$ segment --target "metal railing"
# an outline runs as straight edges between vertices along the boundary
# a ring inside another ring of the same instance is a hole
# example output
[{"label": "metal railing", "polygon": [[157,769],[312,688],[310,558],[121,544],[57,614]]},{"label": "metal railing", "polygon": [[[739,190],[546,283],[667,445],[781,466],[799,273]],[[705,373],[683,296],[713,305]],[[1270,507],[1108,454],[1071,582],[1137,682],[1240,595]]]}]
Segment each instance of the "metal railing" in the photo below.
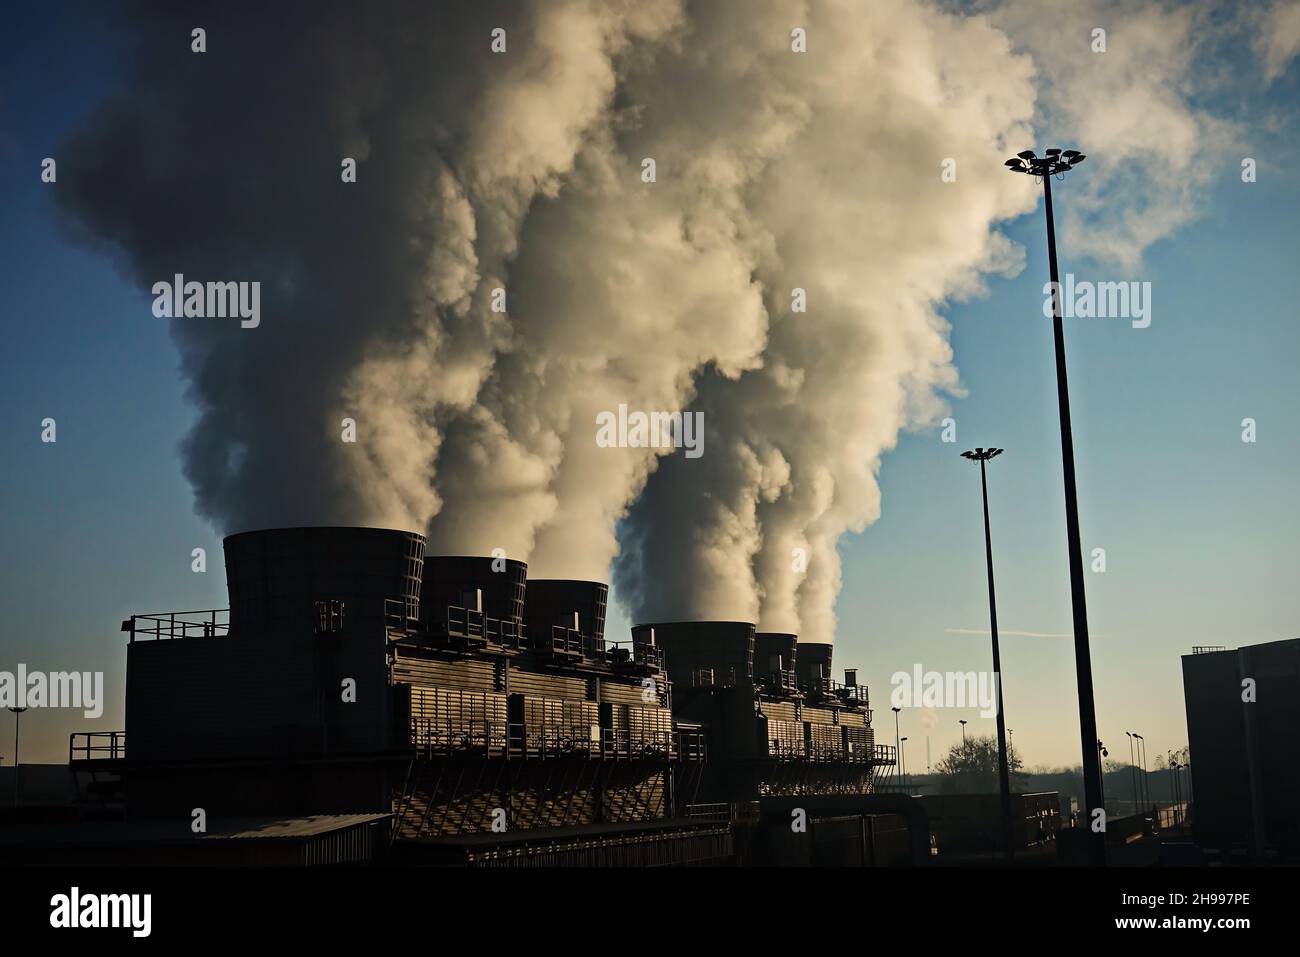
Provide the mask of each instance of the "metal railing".
[{"label": "metal railing", "polygon": [[533,635],[533,644],[536,649],[549,651],[555,654],[565,654],[579,656],[584,655],[584,635],[580,631],[560,625],[552,625],[549,635]]},{"label": "metal railing", "polygon": [[688,731],[676,731],[676,755],[683,761],[707,761],[707,741],[705,733],[699,730],[690,730]]},{"label": "metal railing", "polygon": [[406,632],[418,629],[418,622],[417,605],[413,602],[403,599],[385,598],[383,604],[385,625],[389,630]]},{"label": "metal railing", "polygon": [[801,739],[785,739],[778,737],[773,737],[767,741],[767,756],[781,760],[804,760],[807,756],[806,742]]},{"label": "metal railing", "polygon": [[1225,646],[1193,646],[1192,653],[1194,655],[1217,652],[1223,651],[1227,650]]},{"label": "metal railing", "polygon": [[731,817],[731,806],[727,803],[704,803],[700,804],[687,804],[686,809],[686,817],[698,820],[724,822],[729,821]]},{"label": "metal railing", "polygon": [[873,748],[872,757],[872,764],[879,766],[892,766],[897,764],[897,750],[894,746],[882,745],[876,744]]},{"label": "metal railing", "polygon": [[444,720],[425,718],[411,718],[411,743],[421,750],[444,753],[481,751],[487,753],[504,752],[507,746],[506,725],[480,720]]},{"label": "metal railing", "polygon": [[662,649],[657,646],[633,640],[634,641],[606,641],[607,658],[615,664],[633,664],[660,670],[664,669],[664,654]]},{"label": "metal railing", "polygon": [[798,686],[796,674],[793,670],[780,670],[764,673],[759,676],[759,680],[768,687],[783,693],[793,693],[798,691]]},{"label": "metal railing", "polygon": [[446,606],[446,633],[449,638],[457,638],[472,642],[498,645],[504,647],[518,649],[526,646],[526,627],[513,620],[487,617],[482,611],[458,606]]},{"label": "metal railing", "polygon": [[226,636],[229,631],[229,609],[213,609],[211,610],[170,612],[136,615],[122,622],[121,631],[130,633],[131,643],[138,639],[164,640]]},{"label": "metal railing", "polygon": [[854,764],[872,766],[890,766],[896,764],[895,749],[891,746],[877,745],[861,751],[851,751],[838,742],[812,742],[774,737],[766,742],[766,756],[781,761],[806,761],[816,763]]},{"label": "metal railing", "polygon": [[657,758],[702,761],[706,759],[706,743],[703,731],[671,731],[641,732],[588,725],[525,724],[516,722],[496,722],[477,719],[435,719],[411,718],[411,742],[418,750],[434,754],[473,753],[538,758],[558,757],[585,754],[595,757],[635,759]]},{"label": "metal railing", "polygon": [[820,698],[835,698],[842,701],[860,703],[864,705],[869,702],[869,695],[868,686],[859,684],[851,685],[835,681],[829,678],[814,678],[800,688],[811,697]]},{"label": "metal railing", "polygon": [[126,738],[124,730],[109,732],[75,732],[69,735],[69,763],[93,761],[117,761],[125,758],[125,744]]}]

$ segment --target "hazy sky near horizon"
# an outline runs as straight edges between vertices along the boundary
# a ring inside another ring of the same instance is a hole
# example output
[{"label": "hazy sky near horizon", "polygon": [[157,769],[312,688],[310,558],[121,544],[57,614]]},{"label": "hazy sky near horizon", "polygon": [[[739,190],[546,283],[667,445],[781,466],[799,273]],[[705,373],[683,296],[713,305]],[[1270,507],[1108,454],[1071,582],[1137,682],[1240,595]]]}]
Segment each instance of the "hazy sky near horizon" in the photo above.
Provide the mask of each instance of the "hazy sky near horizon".
[{"label": "hazy sky near horizon", "polygon": [[[1125,730],[1145,734],[1151,756],[1186,744],[1179,656],[1198,644],[1235,646],[1296,636],[1300,605],[1294,581],[1300,520],[1294,489],[1300,454],[1296,432],[1300,222],[1300,190],[1293,171],[1300,97],[1300,5],[1071,4],[1069,17],[1032,19],[1023,3],[975,5],[1032,61],[1043,86],[1030,121],[1038,139],[959,160],[956,190],[974,165],[994,167],[1021,148],[1077,147],[1090,158],[1055,187],[1062,271],[1081,281],[1150,282],[1150,326],[1135,329],[1128,319],[1073,319],[1066,326],[1084,552],[1104,548],[1107,570],[1086,575],[1099,732],[1114,756],[1123,757]],[[73,712],[29,711],[23,718],[23,761],[62,761],[69,731],[120,729],[126,657],[120,621],[135,612],[226,606],[219,529],[198,514],[178,447],[197,420],[171,330],[149,312],[150,296],[110,258],[69,238],[39,167],[123,80],[119,56],[126,39],[91,12],[32,8],[18,15],[0,58],[0,299],[4,332],[0,491],[0,669],[105,671],[105,715],[95,722]],[[855,665],[872,690],[878,735],[890,735],[889,676],[900,670],[967,671],[990,667],[978,470],[957,453],[982,444],[1007,449],[988,469],[1008,726],[1028,766],[1077,765],[1079,749],[1051,326],[1041,313],[1047,272],[1042,206],[1031,178],[1007,176],[1013,213],[997,221],[1013,265],[942,301],[958,384],[940,391],[944,409],[909,424],[878,462],[879,518],[839,539],[841,589],[834,603],[837,669]],[[934,761],[961,736],[959,718],[980,734],[994,728],[973,709],[905,710],[909,768],[924,769],[927,736]],[[1119,66],[1116,77],[1079,78],[1078,56],[1062,46]],[[616,576],[608,634],[623,638],[629,623]],[[1108,30],[1106,53],[1090,52],[1089,15]],[[13,716],[1,714],[0,753],[10,762]],[[208,574],[189,571],[194,547],[208,550]],[[40,422],[57,419],[58,443],[40,443]],[[1257,182],[1242,182],[1245,157],[1257,161]],[[1246,417],[1258,423],[1255,443],[1241,441]],[[956,443],[942,441],[944,417],[955,420]],[[60,180],[75,176],[75,162],[60,160]],[[938,183],[943,156],[924,157]]]}]

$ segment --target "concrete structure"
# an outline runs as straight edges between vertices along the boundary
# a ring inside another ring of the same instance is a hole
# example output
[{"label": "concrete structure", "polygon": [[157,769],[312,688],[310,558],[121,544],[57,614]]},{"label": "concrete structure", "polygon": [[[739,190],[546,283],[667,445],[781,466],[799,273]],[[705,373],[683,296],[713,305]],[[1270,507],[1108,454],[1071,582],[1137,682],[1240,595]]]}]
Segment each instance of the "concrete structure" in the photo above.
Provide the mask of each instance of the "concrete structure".
[{"label": "concrete structure", "polygon": [[1243,647],[1236,650],[1203,649],[1182,658],[1190,756],[1192,820],[1195,839],[1202,847],[1226,852],[1242,846],[1254,857],[1277,851],[1288,857],[1300,856],[1300,819],[1295,812],[1300,785],[1300,638]]}]

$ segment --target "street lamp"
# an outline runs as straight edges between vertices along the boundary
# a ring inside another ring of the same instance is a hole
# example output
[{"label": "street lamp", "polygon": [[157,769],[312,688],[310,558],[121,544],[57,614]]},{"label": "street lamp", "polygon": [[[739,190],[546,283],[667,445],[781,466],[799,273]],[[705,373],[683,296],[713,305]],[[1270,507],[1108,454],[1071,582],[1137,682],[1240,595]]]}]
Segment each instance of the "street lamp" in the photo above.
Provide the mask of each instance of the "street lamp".
[{"label": "street lamp", "polygon": [[19,739],[20,715],[28,708],[24,707],[8,707],[9,711],[15,714],[15,735],[14,758],[14,797],[13,802],[15,809],[18,805],[20,790],[20,772]]},{"label": "street lamp", "polygon": [[1134,812],[1137,813],[1138,804],[1137,783],[1134,745],[1135,747],[1134,733],[1126,731],[1125,734],[1129,738],[1130,750],[1130,773],[1133,797]]},{"label": "street lamp", "polygon": [[899,737],[899,719],[900,707],[892,707],[892,711],[894,712],[896,721],[896,763],[895,767],[897,775],[901,776],[901,768],[898,763],[901,759],[901,743]]},{"label": "street lamp", "polygon": [[1186,769],[1186,764],[1180,763],[1172,756],[1174,752],[1170,752],[1170,771],[1172,775],[1172,790],[1174,802],[1174,814],[1176,826],[1182,829],[1186,822],[1186,812],[1183,805],[1184,797],[1184,787],[1181,772]]},{"label": "street lamp", "polygon": [[1150,808],[1152,805],[1150,800],[1149,781],[1146,758],[1145,747],[1145,741],[1143,736],[1135,733],[1135,737],[1139,743],[1139,751],[1142,768],[1143,801],[1145,807]]},{"label": "street lamp", "polygon": [[959,723],[962,728],[962,736],[963,746],[966,742],[966,729],[967,721],[963,719],[959,719]]},{"label": "street lamp", "polygon": [[998,745],[999,773],[1004,846],[1008,859],[1013,858],[1011,808],[1008,761],[997,623],[990,525],[987,490],[986,463],[1001,454],[1004,450],[1000,448],[979,448],[961,453],[962,457],[978,462],[980,467],[986,552],[986,561],[989,597],[994,678],[997,710],[996,717]]},{"label": "street lamp", "polygon": [[[1085,801],[1090,809],[1104,804],[1101,761],[1093,746],[1097,733],[1091,668],[1071,421],[1051,188],[1052,175],[1062,176],[1087,158],[1076,150],[1048,149],[1043,157],[1037,157],[1032,150],[1024,150],[1004,163],[1011,171],[1034,176],[1043,183],[1053,310],[1053,328],[1069,556],[1084,781]],[[1104,867],[1106,860],[1104,834],[1088,831],[1089,863]]]}]

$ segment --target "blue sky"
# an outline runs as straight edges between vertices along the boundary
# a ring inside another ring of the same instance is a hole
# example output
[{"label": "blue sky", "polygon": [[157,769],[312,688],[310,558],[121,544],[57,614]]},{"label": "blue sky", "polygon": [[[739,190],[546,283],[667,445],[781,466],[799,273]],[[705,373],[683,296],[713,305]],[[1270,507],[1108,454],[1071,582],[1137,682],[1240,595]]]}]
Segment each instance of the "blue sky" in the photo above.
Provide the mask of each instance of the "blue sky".
[{"label": "blue sky", "polygon": [[[1106,549],[1108,570],[1087,576],[1099,734],[1118,755],[1127,729],[1146,734],[1152,755],[1186,744],[1179,656],[1199,644],[1234,646],[1295,636],[1300,603],[1294,581],[1300,518],[1293,491],[1300,450],[1295,428],[1300,189],[1287,167],[1297,145],[1292,119],[1298,84],[1294,65],[1276,84],[1256,91],[1250,115],[1280,111],[1286,122],[1246,146],[1260,157],[1260,181],[1244,185],[1231,157],[1210,178],[1194,222],[1152,248],[1132,276],[1072,255],[1068,236],[1062,238],[1061,269],[1083,279],[1137,279],[1153,283],[1153,320],[1146,330],[1118,320],[1076,320],[1067,329],[1084,547]],[[0,668],[103,670],[109,695],[98,723],[69,712],[29,712],[24,721],[24,760],[61,760],[71,731],[120,729],[126,646],[118,624],[131,613],[225,606],[219,534],[195,516],[176,450],[193,418],[166,325],[150,318],[146,293],[126,285],[106,257],[69,242],[55,225],[50,187],[39,182],[39,162],[113,84],[112,42],[90,21],[62,31],[58,44],[28,43],[0,58],[0,277],[5,349],[0,394],[4,467],[0,472],[0,605],[5,609]],[[1070,609],[1050,324],[1040,314],[1046,269],[1041,206],[1005,229],[1027,251],[1026,269],[1014,279],[991,279],[987,297],[949,308],[955,358],[967,395],[951,400],[959,443],[944,444],[937,430],[905,434],[882,467],[883,516],[863,534],[844,539],[836,666],[857,666],[872,688],[881,732],[887,727],[889,676],[918,662],[928,669],[971,670],[989,667],[987,636],[988,622],[977,470],[957,453],[980,444],[1006,448],[989,472],[1008,725],[1029,765],[1075,764],[1079,758],[1072,642],[1068,637],[1021,637],[1009,633],[1068,634]],[[959,717],[984,734],[994,724],[972,711],[903,714],[912,767],[922,767],[927,734],[935,759],[960,736]],[[0,754],[10,761],[13,716],[0,714]],[[40,421],[49,415],[59,423],[57,444],[39,442]],[[190,572],[190,551],[208,549],[209,573]],[[1240,441],[1244,417],[1258,420],[1258,442]],[[620,638],[628,623],[615,609],[609,631]],[[1056,193],[1062,208],[1070,204],[1070,179]],[[1070,178],[1096,175],[1086,164]]]}]

